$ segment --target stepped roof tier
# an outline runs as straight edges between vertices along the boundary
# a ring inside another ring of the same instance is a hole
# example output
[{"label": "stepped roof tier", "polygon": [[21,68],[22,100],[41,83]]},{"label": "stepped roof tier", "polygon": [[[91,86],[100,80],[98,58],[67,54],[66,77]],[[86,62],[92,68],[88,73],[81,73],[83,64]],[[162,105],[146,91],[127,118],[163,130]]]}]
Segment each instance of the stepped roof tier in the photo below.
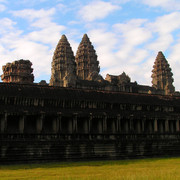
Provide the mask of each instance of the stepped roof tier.
[{"label": "stepped roof tier", "polygon": [[52,63],[52,67],[51,71],[52,71],[50,83],[50,85],[61,86],[67,87],[68,86],[74,86],[74,85],[76,78],[76,67],[74,54],[70,45],[65,35],[62,35],[61,39],[60,39],[54,52],[53,60]]},{"label": "stepped roof tier", "polygon": [[173,80],[174,82],[172,75],[173,77],[173,74],[167,60],[166,59],[162,52],[160,51],[157,56],[155,60],[152,72],[152,86],[156,88],[157,89],[162,90],[166,93],[164,94],[169,94],[174,93],[175,89],[173,85]]},{"label": "stepped roof tier", "polygon": [[80,44],[77,51],[75,59],[76,60],[77,68],[77,75],[79,79],[86,80],[93,80],[94,73],[95,74],[99,74],[100,69],[99,65],[99,61],[97,59],[96,51],[95,51],[93,46],[90,41],[87,35],[88,34],[84,34],[84,35]]}]

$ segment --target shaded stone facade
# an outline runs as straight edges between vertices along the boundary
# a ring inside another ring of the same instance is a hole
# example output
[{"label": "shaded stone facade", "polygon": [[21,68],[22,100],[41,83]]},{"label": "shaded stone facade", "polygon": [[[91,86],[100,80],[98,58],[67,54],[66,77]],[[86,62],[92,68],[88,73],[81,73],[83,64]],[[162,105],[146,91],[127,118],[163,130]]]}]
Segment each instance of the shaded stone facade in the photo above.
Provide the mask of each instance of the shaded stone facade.
[{"label": "shaded stone facade", "polygon": [[[174,93],[173,79],[170,67],[162,52],[159,52],[153,68],[152,80],[153,86],[148,86],[140,85],[136,82],[132,82],[129,76],[124,72],[118,76],[108,74],[104,80],[99,73],[99,63],[94,49],[87,35],[85,34],[80,44],[75,58],[69,43],[65,35],[62,36],[55,50],[52,63],[52,73],[49,85],[44,80],[39,83],[25,83],[24,79],[17,75],[24,73],[24,68],[19,68],[19,64],[27,62],[23,60],[4,66],[4,74],[1,76],[4,81],[0,86],[0,163],[50,161],[74,160],[87,159],[117,159],[168,156],[180,156],[180,97],[178,93]],[[31,62],[29,66],[28,74],[32,76]]]},{"label": "shaded stone facade", "polygon": [[33,83],[34,80],[33,69],[31,68],[32,64],[29,60],[18,60],[20,61],[15,61],[11,63],[8,63],[2,67],[3,73],[1,76],[2,81],[4,82],[13,83],[11,82],[18,83]]},{"label": "shaded stone facade", "polygon": [[112,159],[133,158],[163,156],[180,156],[180,97],[119,92],[114,92],[65,88],[49,86],[12,84],[13,83],[0,83],[0,140],[0,163],[14,162],[55,161],[89,159]]}]

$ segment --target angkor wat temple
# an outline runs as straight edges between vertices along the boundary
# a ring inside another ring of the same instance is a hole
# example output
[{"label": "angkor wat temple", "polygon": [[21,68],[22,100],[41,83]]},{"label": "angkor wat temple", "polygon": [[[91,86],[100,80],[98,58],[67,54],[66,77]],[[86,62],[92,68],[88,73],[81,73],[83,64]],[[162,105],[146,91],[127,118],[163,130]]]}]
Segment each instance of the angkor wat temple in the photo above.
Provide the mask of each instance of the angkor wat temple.
[{"label": "angkor wat temple", "polygon": [[3,82],[0,83],[0,163],[46,161],[78,160],[83,159],[111,159],[134,158],[162,156],[180,156],[180,93],[175,91],[173,84],[173,75],[170,67],[162,52],[159,52],[155,60],[152,72],[152,86],[148,86],[140,85],[136,82],[132,82],[129,76],[124,72],[118,76],[107,74],[105,80],[99,73],[100,69],[95,50],[86,33],[82,39],[75,56],[65,35],[62,36],[55,50],[52,62],[52,72],[49,85],[44,80],[39,83],[34,83],[34,78],[32,64],[29,60],[20,60],[8,63],[3,68],[3,74],[1,78]]}]

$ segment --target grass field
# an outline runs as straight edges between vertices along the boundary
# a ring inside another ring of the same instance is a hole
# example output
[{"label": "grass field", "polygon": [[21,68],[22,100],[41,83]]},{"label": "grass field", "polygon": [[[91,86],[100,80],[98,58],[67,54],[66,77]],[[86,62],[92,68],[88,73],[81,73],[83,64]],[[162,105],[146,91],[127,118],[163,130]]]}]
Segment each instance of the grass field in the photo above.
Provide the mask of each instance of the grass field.
[{"label": "grass field", "polygon": [[0,180],[8,180],[21,179],[25,180],[28,179],[38,180],[40,179],[45,180],[49,179],[50,180],[94,180],[180,180],[180,158],[166,158],[162,159],[154,159],[132,160],[106,161],[81,162],[48,163],[40,164],[13,165],[0,165]]}]

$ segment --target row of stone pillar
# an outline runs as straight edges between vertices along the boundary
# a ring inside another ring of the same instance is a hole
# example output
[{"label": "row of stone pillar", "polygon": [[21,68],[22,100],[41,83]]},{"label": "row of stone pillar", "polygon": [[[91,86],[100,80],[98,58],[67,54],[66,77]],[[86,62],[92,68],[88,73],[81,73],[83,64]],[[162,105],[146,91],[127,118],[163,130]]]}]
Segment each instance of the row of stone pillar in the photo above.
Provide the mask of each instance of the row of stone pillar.
[{"label": "row of stone pillar", "polygon": [[[118,114],[116,118],[109,119],[107,115],[96,117],[91,114],[87,117],[81,118],[81,125],[77,123],[79,119],[78,114],[74,114],[73,116],[66,120],[66,119],[63,121],[67,121],[66,124],[66,131],[64,131],[65,128],[62,119],[62,118],[66,116],[58,115],[59,116],[54,116],[49,120],[51,121],[52,133],[56,133],[60,132],[67,133],[118,133],[129,133],[133,132],[138,133],[144,133],[148,132],[151,133],[158,132],[162,133],[171,132],[179,132],[180,130],[180,124],[179,119],[172,121],[168,119],[164,120],[161,120],[157,118],[152,119],[154,120],[139,119],[135,119],[132,117],[128,118],[124,118],[119,115]],[[42,114],[36,117],[35,132],[37,133],[41,133],[43,129],[44,124],[45,114],[42,113]],[[2,133],[7,132],[8,115],[6,112],[0,119],[0,132]],[[21,116],[19,116],[18,121],[18,132],[20,133],[24,133],[25,127],[25,122],[27,118],[26,114]]]}]

